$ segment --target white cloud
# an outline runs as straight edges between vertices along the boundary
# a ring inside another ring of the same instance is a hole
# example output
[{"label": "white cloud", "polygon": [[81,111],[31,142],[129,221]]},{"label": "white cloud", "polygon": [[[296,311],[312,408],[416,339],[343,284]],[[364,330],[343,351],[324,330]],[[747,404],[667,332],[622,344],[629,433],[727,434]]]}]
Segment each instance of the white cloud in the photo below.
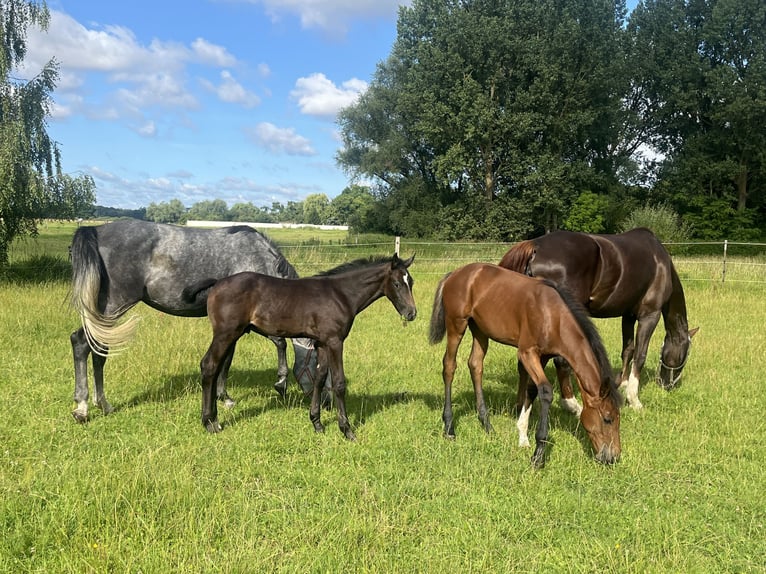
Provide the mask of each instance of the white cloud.
[{"label": "white cloud", "polygon": [[217,86],[207,80],[202,80],[203,85],[209,90],[217,95],[220,100],[229,103],[239,104],[247,108],[251,108],[257,106],[260,102],[260,98],[256,95],[246,90],[232,75],[228,70],[223,70],[220,75],[221,79],[221,83]]},{"label": "white cloud", "polygon": [[[27,57],[20,74],[30,77],[54,56],[60,65],[60,80],[54,98],[61,101],[58,117],[80,113],[93,118],[119,119],[127,116],[132,121],[145,119],[148,107],[176,111],[198,109],[200,104],[187,85],[189,69],[193,65],[211,68],[230,67],[237,64],[237,59],[223,47],[199,37],[189,45],[153,39],[149,44],[142,44],[129,28],[118,26],[98,26],[86,27],[67,14],[51,9],[51,23],[46,33],[34,28],[29,30]],[[106,91],[81,94],[87,74],[102,74],[106,82]],[[232,85],[224,85],[224,89],[232,98]]]},{"label": "white cloud", "polygon": [[339,88],[322,73],[316,73],[307,77],[299,78],[296,82],[295,88],[291,93],[291,97],[297,100],[302,113],[309,115],[329,117],[333,118],[343,108],[354,103],[358,99],[359,95],[367,89],[367,85],[365,81],[354,78],[345,82]]},{"label": "white cloud", "polygon": [[344,34],[351,20],[362,19],[395,18],[400,5],[409,5],[410,1],[388,0],[243,0],[252,3],[257,3],[263,5],[268,15],[274,20],[278,20],[285,14],[295,15],[299,17],[302,27],[308,29],[316,28],[338,34]]},{"label": "white cloud", "polygon": [[280,128],[269,122],[259,123],[254,129],[246,130],[254,142],[259,146],[267,149],[275,153],[285,153],[289,155],[311,156],[316,155],[316,151],[312,147],[308,139],[296,133],[293,128]]}]

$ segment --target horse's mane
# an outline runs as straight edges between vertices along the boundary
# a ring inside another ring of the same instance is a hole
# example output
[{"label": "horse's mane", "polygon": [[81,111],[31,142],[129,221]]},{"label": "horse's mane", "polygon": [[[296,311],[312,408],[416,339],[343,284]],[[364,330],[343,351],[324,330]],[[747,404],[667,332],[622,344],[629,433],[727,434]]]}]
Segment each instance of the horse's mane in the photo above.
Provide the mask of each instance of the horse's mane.
[{"label": "horse's mane", "polygon": [[376,257],[372,256],[367,258],[359,258],[342,264],[334,268],[318,273],[317,276],[327,276],[336,275],[361,268],[388,263],[390,264],[392,260],[391,257]]},{"label": "horse's mane", "polygon": [[298,273],[289,261],[285,258],[277,244],[269,237],[258,230],[246,225],[237,225],[225,228],[227,234],[246,233],[254,233],[262,239],[274,253],[277,263],[277,271],[280,276],[292,279],[299,278]]},{"label": "horse's mane", "polygon": [[606,350],[601,337],[595,325],[582,304],[575,300],[568,290],[551,281],[543,279],[543,283],[555,289],[570,310],[573,316],[586,337],[593,351],[599,366],[602,390],[606,387],[608,391],[607,395],[618,409],[622,404],[622,398],[618,390]]},{"label": "horse's mane", "polygon": [[500,266],[529,276],[528,269],[529,261],[535,250],[535,245],[533,240],[526,240],[518,243],[510,248],[508,252],[503,257],[499,263]]}]

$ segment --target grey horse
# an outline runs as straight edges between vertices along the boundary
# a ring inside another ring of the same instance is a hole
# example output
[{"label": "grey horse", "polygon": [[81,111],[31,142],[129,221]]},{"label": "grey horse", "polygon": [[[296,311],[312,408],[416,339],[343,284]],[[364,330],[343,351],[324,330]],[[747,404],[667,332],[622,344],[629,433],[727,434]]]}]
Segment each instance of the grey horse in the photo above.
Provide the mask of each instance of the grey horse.
[{"label": "grey horse", "polygon": [[[93,401],[106,415],[113,410],[104,393],[104,366],[108,355],[125,347],[136,326],[135,317],[122,318],[137,303],[142,302],[164,313],[184,317],[204,317],[207,313],[207,288],[189,296],[188,289],[202,279],[220,279],[241,271],[252,271],[277,277],[297,278],[298,274],[273,242],[255,229],[243,225],[213,229],[192,228],[134,220],[119,220],[105,225],[80,227],[74,234],[71,249],[72,269],[72,304],[81,316],[82,326],[70,335],[74,359],[75,381],[73,417],[80,422],[87,422],[89,390],[87,374],[87,358],[92,355],[94,390]],[[293,373],[305,395],[312,392],[317,369],[314,342],[310,339],[293,339],[295,359]],[[286,394],[288,370],[285,338],[269,337],[277,347],[278,363],[275,390],[282,396]],[[225,388],[233,351],[217,380],[217,397],[228,407],[235,405]]]}]

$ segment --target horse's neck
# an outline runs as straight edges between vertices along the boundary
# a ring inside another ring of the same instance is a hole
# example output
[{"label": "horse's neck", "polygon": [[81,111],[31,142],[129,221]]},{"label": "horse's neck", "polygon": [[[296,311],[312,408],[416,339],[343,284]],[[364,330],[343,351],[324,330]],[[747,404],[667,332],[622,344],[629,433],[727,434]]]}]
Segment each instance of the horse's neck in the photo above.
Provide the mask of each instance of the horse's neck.
[{"label": "horse's neck", "polygon": [[684,291],[677,273],[674,267],[671,267],[671,274],[672,290],[670,298],[667,305],[667,310],[664,314],[664,322],[667,333],[673,338],[680,338],[688,336],[688,329],[687,314]]},{"label": "horse's neck", "polygon": [[382,277],[386,270],[382,267],[377,268],[371,268],[357,277],[349,277],[340,282],[340,286],[357,314],[363,310],[378,299],[383,296],[383,284]]}]

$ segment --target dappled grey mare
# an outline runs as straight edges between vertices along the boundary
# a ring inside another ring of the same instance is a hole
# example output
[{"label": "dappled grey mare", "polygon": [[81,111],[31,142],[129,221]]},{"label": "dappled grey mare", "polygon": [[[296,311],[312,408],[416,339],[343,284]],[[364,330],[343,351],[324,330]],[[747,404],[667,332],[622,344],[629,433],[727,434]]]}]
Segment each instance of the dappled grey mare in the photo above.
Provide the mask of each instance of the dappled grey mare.
[{"label": "dappled grey mare", "polygon": [[[135,220],[119,220],[105,225],[80,227],[74,234],[71,250],[73,272],[72,287],[72,304],[81,316],[82,326],[71,334],[75,373],[74,418],[80,422],[87,421],[89,392],[87,374],[87,355],[92,354],[94,389],[93,403],[107,414],[113,410],[104,395],[103,382],[104,365],[109,351],[116,352],[126,345],[135,327],[135,317],[120,321],[124,314],[141,301],[164,313],[185,317],[204,317],[207,313],[207,289],[190,294],[188,288],[202,279],[213,278],[220,279],[241,271],[253,271],[277,277],[298,278],[297,272],[268,238],[250,227],[238,226],[215,229],[190,228]],[[295,356],[294,373],[305,394],[312,393],[316,371],[316,353],[311,339],[294,339]],[[278,380],[274,386],[281,396],[286,392],[288,371],[285,339],[277,337],[268,337],[276,344],[278,355]],[[232,354],[217,379],[217,397],[229,407],[235,403],[227,394],[226,382]]]}]

